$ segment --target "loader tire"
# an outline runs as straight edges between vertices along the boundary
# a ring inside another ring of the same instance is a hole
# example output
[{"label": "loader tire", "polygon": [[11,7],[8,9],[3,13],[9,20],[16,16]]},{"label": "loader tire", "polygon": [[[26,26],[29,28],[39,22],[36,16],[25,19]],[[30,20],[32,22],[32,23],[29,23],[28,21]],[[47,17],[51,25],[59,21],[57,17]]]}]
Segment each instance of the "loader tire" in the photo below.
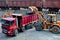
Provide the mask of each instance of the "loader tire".
[{"label": "loader tire", "polygon": [[38,22],[34,24],[34,26],[36,30],[37,31],[41,31],[42,29],[42,22]]},{"label": "loader tire", "polygon": [[53,26],[55,27],[52,27],[51,32],[52,30],[52,33],[58,34],[60,30],[57,26]]},{"label": "loader tire", "polygon": [[42,27],[37,26],[36,29],[36,31],[41,31],[42,29]]}]

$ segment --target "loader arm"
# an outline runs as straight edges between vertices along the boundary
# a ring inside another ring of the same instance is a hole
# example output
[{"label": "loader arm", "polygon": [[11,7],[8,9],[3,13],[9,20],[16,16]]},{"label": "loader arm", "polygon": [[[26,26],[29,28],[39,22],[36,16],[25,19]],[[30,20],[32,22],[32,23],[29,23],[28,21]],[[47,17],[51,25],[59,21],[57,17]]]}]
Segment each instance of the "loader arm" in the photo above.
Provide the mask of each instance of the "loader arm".
[{"label": "loader arm", "polygon": [[38,12],[35,14],[37,14],[39,19],[43,22],[46,21],[44,17],[42,12]]}]

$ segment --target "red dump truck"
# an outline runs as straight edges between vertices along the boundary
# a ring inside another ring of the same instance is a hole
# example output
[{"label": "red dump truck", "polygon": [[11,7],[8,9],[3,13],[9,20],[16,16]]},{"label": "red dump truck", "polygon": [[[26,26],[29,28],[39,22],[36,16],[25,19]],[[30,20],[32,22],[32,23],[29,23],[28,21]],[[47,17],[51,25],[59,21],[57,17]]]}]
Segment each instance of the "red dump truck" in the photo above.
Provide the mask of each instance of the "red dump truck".
[{"label": "red dump truck", "polygon": [[33,24],[38,21],[38,17],[37,14],[32,13],[32,14],[25,15],[19,14],[12,14],[13,18],[8,17],[6,18],[2,18],[1,23],[2,21],[2,32],[7,35],[11,36],[15,35],[15,37],[17,33],[21,31],[26,31],[24,30],[32,28]]}]

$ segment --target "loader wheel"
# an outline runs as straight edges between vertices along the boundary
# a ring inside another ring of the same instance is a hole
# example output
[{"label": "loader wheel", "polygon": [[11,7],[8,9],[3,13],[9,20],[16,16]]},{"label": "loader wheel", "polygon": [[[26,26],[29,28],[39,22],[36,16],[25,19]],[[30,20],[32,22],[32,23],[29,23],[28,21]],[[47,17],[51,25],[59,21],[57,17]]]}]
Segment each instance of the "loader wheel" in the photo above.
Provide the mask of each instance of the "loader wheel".
[{"label": "loader wheel", "polygon": [[41,31],[42,29],[42,27],[37,26],[36,29],[36,31]]},{"label": "loader wheel", "polygon": [[18,33],[17,28],[14,32],[13,36],[16,36]]},{"label": "loader wheel", "polygon": [[41,31],[42,29],[42,22],[38,22],[34,24],[34,26],[36,30],[37,31]]},{"label": "loader wheel", "polygon": [[53,31],[51,32],[56,34],[60,32],[59,31],[60,29],[56,26],[54,26],[51,31]]}]

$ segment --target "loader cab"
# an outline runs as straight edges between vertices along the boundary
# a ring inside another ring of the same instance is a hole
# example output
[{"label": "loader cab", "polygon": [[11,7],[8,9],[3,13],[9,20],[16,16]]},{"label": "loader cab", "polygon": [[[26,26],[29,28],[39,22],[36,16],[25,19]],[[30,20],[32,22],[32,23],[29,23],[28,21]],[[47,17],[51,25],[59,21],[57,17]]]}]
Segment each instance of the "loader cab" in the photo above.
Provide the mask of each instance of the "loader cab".
[{"label": "loader cab", "polygon": [[56,23],[57,22],[57,18],[56,14],[47,14],[47,19],[48,23]]}]

